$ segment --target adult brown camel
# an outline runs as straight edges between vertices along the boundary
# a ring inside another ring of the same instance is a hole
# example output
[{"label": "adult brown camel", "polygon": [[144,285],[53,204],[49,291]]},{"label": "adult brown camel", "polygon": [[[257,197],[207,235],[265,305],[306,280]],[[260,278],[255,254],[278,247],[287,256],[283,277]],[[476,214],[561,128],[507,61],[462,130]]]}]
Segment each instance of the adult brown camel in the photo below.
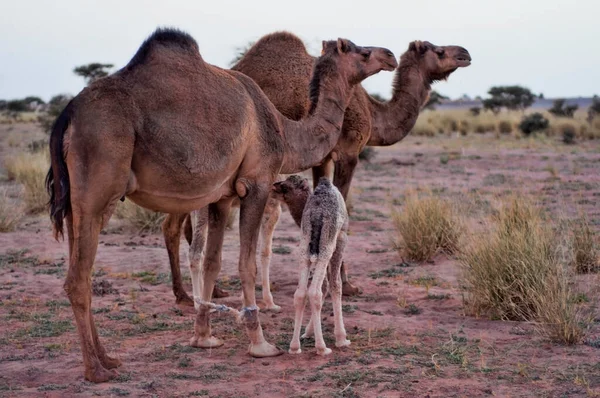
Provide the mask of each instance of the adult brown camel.
[{"label": "adult brown camel", "polygon": [[[471,58],[467,50],[459,46],[438,46],[426,41],[414,41],[409,44],[408,49],[400,58],[400,63],[395,75],[392,100],[385,102],[380,102],[371,97],[362,86],[357,87],[346,110],[340,140],[320,165],[313,165],[313,181],[318,181],[321,176],[333,174],[333,180],[346,200],[359,154],[366,145],[375,146],[391,145],[402,140],[414,127],[420,110],[427,101],[433,82],[447,79],[457,68],[469,66]],[[290,49],[273,38],[257,42],[232,69],[239,71],[255,80],[277,108],[291,119],[301,119],[309,113],[310,107],[308,84],[311,69],[315,59],[307,53],[304,45],[297,44]],[[169,217],[165,223],[164,233],[173,274],[173,287],[178,302],[192,303],[182,286],[179,270],[178,255],[180,231],[185,215]],[[270,241],[278,216],[278,203],[268,205],[261,233],[263,270],[267,270],[270,259]],[[190,255],[191,261],[200,261],[199,252],[204,241],[203,217],[199,217],[200,224],[195,228],[194,236],[201,236],[196,241],[201,244],[192,244]],[[344,295],[356,294],[360,290],[349,282],[344,262],[342,268],[343,290]],[[275,308],[269,291],[268,280],[263,285],[263,295],[266,306]],[[191,223],[186,223],[186,235],[190,235]]]},{"label": "adult brown camel", "polygon": [[[118,200],[126,196],[140,206],[165,213],[184,213],[209,206],[207,254],[203,272],[204,300],[209,301],[219,271],[223,236],[229,208],[234,197],[240,197],[240,250],[239,269],[244,297],[244,322],[250,339],[249,354],[259,357],[279,355],[280,351],[264,339],[255,302],[256,246],[258,229],[271,186],[280,171],[286,151],[298,151],[297,142],[283,140],[285,131],[305,136],[303,149],[313,149],[315,157],[322,159],[338,141],[345,110],[355,85],[367,77],[389,67],[372,55],[372,49],[360,47],[345,38],[323,46],[326,50],[315,64],[311,101],[318,103],[312,116],[300,122],[290,121],[280,114],[252,79],[238,72],[223,70],[202,60],[196,41],[188,34],[172,29],[158,29],[143,43],[129,63],[116,73],[93,83],[75,97],[56,120],[50,138],[51,167],[45,180],[50,197],[50,211],[56,239],[63,234],[63,222],[66,217],[69,247],[69,268],[64,287],[72,306],[81,344],[86,379],[95,382],[106,381],[116,376],[120,360],[108,356],[99,339],[91,311],[91,271],[97,249],[99,233],[109,220]],[[197,315],[192,346],[211,347],[221,343],[211,335],[207,306],[202,306]]]}]

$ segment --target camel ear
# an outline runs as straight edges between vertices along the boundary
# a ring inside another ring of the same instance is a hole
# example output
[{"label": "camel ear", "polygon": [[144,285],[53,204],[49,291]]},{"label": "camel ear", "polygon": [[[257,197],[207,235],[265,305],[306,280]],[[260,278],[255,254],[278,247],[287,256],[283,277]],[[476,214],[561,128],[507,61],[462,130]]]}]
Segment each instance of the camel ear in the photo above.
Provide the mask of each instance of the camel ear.
[{"label": "camel ear", "polygon": [[428,42],[423,42],[418,40],[410,43],[409,48],[409,50],[414,51],[422,55],[426,52],[428,48],[426,44]]},{"label": "camel ear", "polygon": [[338,38],[337,43],[338,52],[342,53],[346,53],[349,52],[351,47],[348,40],[340,38]]},{"label": "camel ear", "polygon": [[326,48],[327,44],[327,41],[323,40],[322,42],[322,46],[321,55],[324,55],[325,53]]}]

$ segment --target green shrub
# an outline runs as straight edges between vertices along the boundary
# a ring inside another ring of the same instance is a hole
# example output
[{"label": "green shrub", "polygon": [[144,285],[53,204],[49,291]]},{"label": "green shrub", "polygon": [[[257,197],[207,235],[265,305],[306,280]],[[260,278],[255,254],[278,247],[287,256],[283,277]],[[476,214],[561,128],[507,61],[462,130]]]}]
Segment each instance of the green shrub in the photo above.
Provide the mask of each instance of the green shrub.
[{"label": "green shrub", "polygon": [[540,113],[536,113],[538,112],[523,117],[519,125],[519,129],[521,130],[524,135],[528,136],[533,133],[539,131],[545,130],[549,125],[549,121]]}]

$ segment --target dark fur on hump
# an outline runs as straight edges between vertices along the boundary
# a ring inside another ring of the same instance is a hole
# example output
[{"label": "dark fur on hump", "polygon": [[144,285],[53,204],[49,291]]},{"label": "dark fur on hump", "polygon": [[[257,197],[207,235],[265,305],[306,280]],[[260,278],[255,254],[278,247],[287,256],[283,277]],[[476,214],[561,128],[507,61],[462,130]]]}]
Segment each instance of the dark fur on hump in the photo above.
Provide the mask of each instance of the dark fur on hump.
[{"label": "dark fur on hump", "polygon": [[309,115],[312,115],[316,109],[320,93],[321,82],[323,77],[337,70],[337,65],[334,58],[337,54],[337,41],[326,41],[324,51],[326,52],[316,60],[313,70],[313,74],[309,86],[309,96],[311,104],[309,111]]},{"label": "dark fur on hump", "polygon": [[194,38],[185,32],[175,28],[157,28],[142,44],[131,60],[130,60],[125,69],[131,69],[146,62],[149,55],[156,46],[163,46],[182,51],[182,52],[198,54],[199,52],[199,48],[197,43]]}]

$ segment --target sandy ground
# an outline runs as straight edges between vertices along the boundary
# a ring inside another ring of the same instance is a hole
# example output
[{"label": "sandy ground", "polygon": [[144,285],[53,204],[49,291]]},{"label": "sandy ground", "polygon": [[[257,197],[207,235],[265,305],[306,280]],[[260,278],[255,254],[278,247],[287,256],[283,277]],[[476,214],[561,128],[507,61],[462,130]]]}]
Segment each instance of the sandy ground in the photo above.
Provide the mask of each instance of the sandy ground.
[{"label": "sandy ground", "polygon": [[[352,345],[344,351],[333,347],[333,320],[329,300],[324,307],[324,332],[333,354],[324,358],[315,356],[313,339],[303,343],[303,355],[254,360],[246,354],[248,341],[243,328],[226,315],[213,316],[213,333],[225,340],[225,346],[210,351],[188,347],[193,325],[193,308],[176,306],[170,287],[167,256],[161,234],[137,235],[114,219],[102,234],[93,278],[105,288],[92,298],[95,317],[105,347],[124,362],[116,381],[97,385],[84,381],[81,354],[70,307],[62,287],[66,270],[67,243],[53,241],[47,215],[26,218],[16,232],[0,234],[0,396],[88,396],[333,397],[568,397],[600,395],[600,314],[583,344],[566,347],[544,340],[530,324],[479,319],[464,315],[459,281],[460,273],[456,259],[441,255],[429,264],[406,264],[392,248],[393,228],[390,218],[392,208],[400,208],[407,189],[421,187],[468,205],[466,215],[474,226],[488,213],[495,198],[514,193],[532,193],[552,213],[573,217],[583,210],[597,229],[600,222],[600,142],[584,142],[570,147],[549,139],[525,140],[484,136],[424,138],[410,137],[394,147],[378,148],[374,161],[359,166],[352,192],[352,212],[349,241],[345,257],[351,268],[352,281],[365,290],[361,296],[344,300],[344,319]],[[293,295],[297,281],[295,249],[300,234],[288,213],[283,213],[275,235],[272,275],[275,302],[283,307],[281,313],[260,313],[267,339],[286,350],[293,330]],[[236,230],[227,232],[223,255],[222,286],[233,295],[216,301],[239,308],[240,285],[237,275],[238,235]],[[40,134],[33,126],[0,127],[0,156],[23,149],[14,143],[16,132],[24,141]],[[188,269],[184,265],[186,288],[191,291]],[[181,254],[186,265],[187,244],[182,243]]]}]

